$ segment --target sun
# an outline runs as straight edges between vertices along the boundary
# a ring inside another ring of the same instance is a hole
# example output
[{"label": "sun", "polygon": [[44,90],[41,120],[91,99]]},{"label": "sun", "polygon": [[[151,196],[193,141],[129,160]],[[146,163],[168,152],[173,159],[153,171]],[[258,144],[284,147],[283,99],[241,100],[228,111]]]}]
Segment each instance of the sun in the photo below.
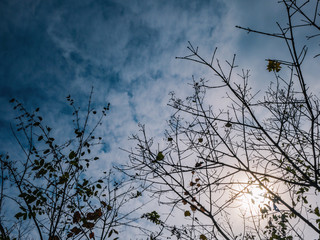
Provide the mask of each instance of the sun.
[{"label": "sun", "polygon": [[267,190],[258,184],[244,185],[240,184],[239,187],[237,201],[241,210],[245,211],[249,210],[254,213],[258,214],[260,212],[260,208],[262,208],[270,202],[268,197]]},{"label": "sun", "polygon": [[266,201],[267,195],[267,191],[263,188],[259,186],[252,186],[251,188],[250,186],[249,194],[251,197],[251,202],[254,204],[264,204]]}]

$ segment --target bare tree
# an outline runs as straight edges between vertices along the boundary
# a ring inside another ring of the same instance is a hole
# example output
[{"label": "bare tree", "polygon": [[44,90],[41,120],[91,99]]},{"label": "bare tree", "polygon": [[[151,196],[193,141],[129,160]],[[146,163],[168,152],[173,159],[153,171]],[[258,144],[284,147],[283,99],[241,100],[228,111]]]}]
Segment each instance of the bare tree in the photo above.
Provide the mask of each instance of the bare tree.
[{"label": "bare tree", "polygon": [[[154,140],[148,137],[145,128],[141,125],[141,133],[132,137],[137,143],[137,148],[129,151],[131,163],[127,166],[126,171],[134,170],[138,178],[153,184],[149,190],[158,197],[162,203],[182,210],[188,224],[171,228],[172,233],[180,238],[193,239],[304,239],[317,238],[320,234],[320,212],[319,208],[320,176],[320,127],[319,123],[320,107],[319,98],[311,92],[303,70],[303,62],[307,54],[307,41],[295,36],[301,30],[310,32],[306,39],[316,38],[320,35],[319,14],[319,1],[305,1],[283,0],[281,4],[287,17],[287,22],[282,25],[278,23],[279,33],[271,33],[238,27],[252,33],[261,34],[266,37],[272,37],[276,41],[283,41],[287,47],[290,59],[266,59],[267,70],[273,75],[273,80],[262,99],[249,85],[249,71],[242,70],[237,75],[235,57],[223,64],[216,57],[216,49],[211,59],[207,60],[200,55],[198,49],[189,44],[190,55],[178,58],[201,64],[210,69],[213,75],[211,80],[193,80],[194,95],[184,100],[180,99],[173,93],[169,106],[176,110],[169,121],[169,128],[165,133],[165,142],[154,147]],[[223,101],[213,98],[221,92],[226,92]],[[301,49],[296,46],[304,44]]]},{"label": "bare tree", "polygon": [[[74,100],[68,95],[67,100],[73,111],[74,136],[67,140],[67,136],[57,139],[53,138],[54,130],[46,125],[44,120],[39,114],[39,107],[34,111],[30,112],[19,102],[14,99],[10,100],[18,113],[16,126],[12,127],[12,131],[23,154],[15,155],[14,160],[7,154],[2,154],[0,164],[1,169],[0,210],[0,239],[35,239],[33,238],[54,240],[63,239],[106,239],[111,237],[116,239],[123,226],[140,228],[136,223],[137,217],[131,215],[141,206],[126,208],[130,200],[141,196],[141,192],[133,184],[116,175],[112,169],[93,175],[89,171],[92,164],[99,159],[91,153],[93,146],[103,144],[101,137],[96,137],[94,133],[106,116],[109,109],[109,103],[100,113],[92,107],[91,100],[93,90],[92,88],[87,108],[84,112],[74,104]],[[94,116],[98,116],[95,123],[91,120]],[[58,142],[62,140],[62,145]]]}]

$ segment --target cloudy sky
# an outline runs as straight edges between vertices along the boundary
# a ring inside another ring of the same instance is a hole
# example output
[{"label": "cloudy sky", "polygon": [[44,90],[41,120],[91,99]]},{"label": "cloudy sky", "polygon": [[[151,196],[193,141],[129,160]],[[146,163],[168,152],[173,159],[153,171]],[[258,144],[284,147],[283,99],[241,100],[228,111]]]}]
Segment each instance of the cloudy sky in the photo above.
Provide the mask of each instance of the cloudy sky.
[{"label": "cloudy sky", "polygon": [[170,91],[174,91],[181,97],[187,96],[192,90],[188,85],[192,80],[192,76],[210,78],[210,73],[205,69],[193,63],[175,59],[176,56],[188,55],[187,46],[189,41],[200,48],[200,53],[208,58],[218,46],[218,59],[229,60],[236,54],[239,68],[251,69],[252,83],[255,88],[263,88],[266,83],[266,59],[280,57],[284,54],[281,50],[283,46],[260,36],[249,34],[234,27],[238,25],[273,32],[277,30],[275,22],[282,20],[282,10],[277,0],[260,1],[254,0],[96,0],[0,0],[0,151],[11,152],[14,141],[10,132],[10,123],[15,115],[9,103],[10,98],[15,98],[25,104],[28,109],[39,107],[42,115],[55,130],[55,134],[63,138],[66,126],[70,126],[70,110],[67,106],[65,97],[70,94],[81,107],[86,105],[92,85],[94,89],[93,102],[97,109],[111,102],[111,110],[107,120],[99,131],[106,143],[100,153],[104,158],[103,165],[119,162],[123,163],[128,160],[127,154],[118,149],[129,147],[128,136],[138,131],[138,123],[146,124],[151,136],[161,136],[166,126],[166,122],[173,111],[167,106]]},{"label": "cloudy sky", "polygon": [[163,132],[166,122],[172,111],[166,106],[170,91],[177,91],[183,98],[192,90],[187,86],[193,74],[196,78],[203,77],[205,70],[195,64],[175,59],[188,53],[186,48],[189,41],[200,48],[200,53],[209,57],[215,47],[219,48],[218,57],[223,60],[231,58],[235,52],[242,67],[265,71],[265,58],[273,55],[264,56],[266,45],[271,44],[237,29],[235,25],[249,26],[271,30],[276,28],[275,24],[268,24],[280,19],[278,1],[227,0],[199,1],[187,1],[97,0],[42,1],[38,0],[1,0],[0,5],[0,103],[1,149],[4,142],[8,142],[9,126],[14,114],[8,100],[14,97],[24,103],[29,109],[40,107],[41,113],[47,120],[56,123],[56,130],[65,125],[66,118],[70,112],[65,103],[65,97],[71,94],[79,105],[86,104],[91,87],[94,86],[94,104],[99,108],[110,102],[112,107],[106,126],[102,130],[107,136],[107,153],[118,151],[118,147],[126,143],[128,136],[137,130],[138,121],[145,124],[156,134]]}]

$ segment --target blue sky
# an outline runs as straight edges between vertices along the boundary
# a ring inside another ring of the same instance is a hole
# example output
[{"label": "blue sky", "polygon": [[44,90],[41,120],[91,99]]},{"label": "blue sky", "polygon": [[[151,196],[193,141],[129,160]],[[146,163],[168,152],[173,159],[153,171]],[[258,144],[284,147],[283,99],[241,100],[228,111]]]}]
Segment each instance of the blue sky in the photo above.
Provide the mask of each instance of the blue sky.
[{"label": "blue sky", "polygon": [[[183,97],[190,90],[187,85],[193,75],[200,77],[204,70],[193,64],[174,59],[187,53],[186,48],[188,40],[199,46],[203,54],[209,56],[217,45],[222,60],[232,57],[236,52],[245,63],[254,62],[247,56],[254,56],[254,50],[259,48],[259,38],[256,42],[257,47],[252,47],[253,38],[248,38],[244,32],[235,29],[235,25],[264,27],[268,18],[276,14],[277,4],[273,1],[262,3],[258,1],[222,1],[102,1],[93,0],[45,1],[29,0],[23,2],[16,0],[2,0],[0,4],[0,63],[0,102],[2,142],[7,141],[8,127],[14,115],[8,102],[13,96],[30,108],[39,106],[43,115],[47,115],[47,118],[62,121],[66,117],[65,98],[70,93],[79,104],[85,104],[91,87],[95,87],[94,102],[98,107],[110,102],[112,107],[108,130],[112,132],[111,147],[117,138],[122,140],[113,145],[121,144],[136,127],[138,122],[150,124],[161,132],[171,112],[166,106],[169,91],[178,90]],[[261,65],[261,70],[266,67]]]},{"label": "blue sky", "polygon": [[192,76],[210,78],[210,73],[204,68],[193,63],[174,59],[188,53],[186,47],[189,41],[200,48],[200,53],[209,58],[216,46],[220,60],[231,59],[236,52],[239,68],[251,69],[253,88],[260,89],[268,85],[265,59],[285,56],[282,45],[278,45],[268,39],[236,29],[235,25],[273,32],[277,30],[275,21],[282,21],[281,9],[276,0],[261,1],[253,0],[84,0],[0,0],[0,151],[9,152],[15,149],[14,140],[10,132],[10,124],[15,115],[9,103],[10,98],[16,98],[26,105],[28,109],[40,107],[40,112],[45,119],[55,130],[55,135],[63,139],[71,125],[71,110],[68,109],[65,97],[71,94],[79,105],[85,106],[92,86],[94,90],[93,102],[97,108],[105,106],[110,101],[111,110],[107,120],[99,131],[106,143],[100,151],[101,167],[109,168],[112,163],[125,163],[128,159],[127,154],[119,149],[129,147],[128,135],[138,131],[138,122],[145,124],[151,136],[162,137],[168,119],[172,111],[167,105],[170,91],[176,91],[179,96],[184,97],[193,91],[188,85],[192,80]]}]

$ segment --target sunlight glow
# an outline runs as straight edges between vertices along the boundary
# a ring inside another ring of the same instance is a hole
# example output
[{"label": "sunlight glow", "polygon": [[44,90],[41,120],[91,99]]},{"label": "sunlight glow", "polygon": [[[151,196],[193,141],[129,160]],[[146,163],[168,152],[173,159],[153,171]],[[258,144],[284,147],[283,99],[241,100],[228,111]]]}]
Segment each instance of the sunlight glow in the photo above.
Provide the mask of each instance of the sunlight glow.
[{"label": "sunlight glow", "polygon": [[270,201],[267,196],[267,191],[263,188],[258,185],[250,185],[245,186],[241,185],[243,186],[238,186],[242,189],[239,189],[239,193],[240,193],[237,199],[237,201],[239,205],[240,210],[244,211],[251,210],[249,211],[255,214],[259,214],[260,212],[260,208],[262,208],[266,205],[270,205]]}]

